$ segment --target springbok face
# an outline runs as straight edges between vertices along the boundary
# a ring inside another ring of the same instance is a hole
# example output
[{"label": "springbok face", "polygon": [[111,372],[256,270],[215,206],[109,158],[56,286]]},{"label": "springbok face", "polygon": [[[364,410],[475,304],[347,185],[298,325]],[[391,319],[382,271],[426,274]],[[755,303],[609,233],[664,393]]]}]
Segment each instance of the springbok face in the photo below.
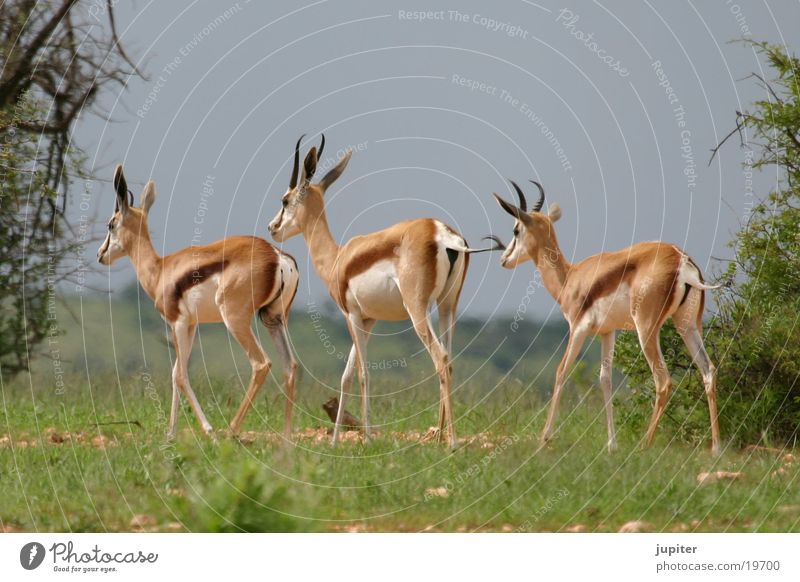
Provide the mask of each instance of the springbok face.
[{"label": "springbok face", "polygon": [[501,257],[500,262],[504,268],[512,269],[539,255],[539,249],[545,242],[550,240],[554,222],[561,218],[561,209],[557,203],[552,204],[547,213],[542,213],[541,209],[544,203],[544,191],[540,183],[530,180],[539,189],[540,195],[539,199],[531,211],[527,212],[527,202],[521,189],[514,181],[510,181],[520,199],[520,207],[515,206],[499,197],[496,193],[494,195],[500,206],[515,218],[513,238]]},{"label": "springbok face", "polygon": [[120,258],[129,254],[142,232],[147,232],[147,215],[155,200],[156,194],[155,182],[150,181],[146,184],[142,193],[142,203],[141,208],[134,208],[132,193],[129,198],[128,190],[122,166],[118,165],[115,170],[113,182],[116,190],[116,198],[115,209],[108,223],[108,231],[104,241],[98,250],[97,255],[98,262],[104,265],[110,265]]},{"label": "springbok face", "polygon": [[268,228],[273,239],[278,242],[282,242],[303,232],[310,216],[315,214],[312,209],[318,212],[324,205],[323,198],[327,189],[344,171],[353,152],[349,150],[345,155],[317,184],[310,183],[317,168],[317,163],[324,150],[325,139],[323,134],[319,150],[313,146],[305,158],[301,174],[299,164],[299,148],[304,135],[296,142],[293,172],[288,189],[282,198],[282,206],[275,218],[270,222]]}]

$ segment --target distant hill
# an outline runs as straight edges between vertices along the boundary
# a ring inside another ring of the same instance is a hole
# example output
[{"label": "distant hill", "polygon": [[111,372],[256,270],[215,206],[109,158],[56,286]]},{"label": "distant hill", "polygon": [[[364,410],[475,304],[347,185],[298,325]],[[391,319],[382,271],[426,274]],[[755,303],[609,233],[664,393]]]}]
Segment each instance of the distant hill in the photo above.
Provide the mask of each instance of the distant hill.
[{"label": "distant hill", "polygon": [[[35,364],[35,373],[46,372],[58,363],[66,374],[85,377],[111,373],[129,375],[146,370],[168,376],[173,356],[168,339],[168,328],[155,310],[150,299],[134,285],[112,296],[93,294],[66,297],[57,307],[55,321],[58,333]],[[555,369],[566,345],[567,327],[565,322],[518,321],[513,327],[511,317],[485,321],[462,315],[458,321],[454,338],[456,365],[455,382],[492,387],[510,371],[508,380],[532,383],[549,391]],[[332,304],[304,303],[300,298],[295,304],[290,321],[290,336],[303,367],[303,377],[338,384],[351,343],[342,317]],[[385,377],[394,381],[408,381],[428,376],[433,371],[430,360],[408,322],[392,323],[381,322],[376,327],[368,349],[373,378]],[[221,324],[200,326],[191,361],[191,375],[208,374],[209,378],[224,378],[239,374],[247,376],[250,370],[246,357]],[[254,328],[273,361],[277,361],[270,339],[263,326],[254,320]],[[596,349],[593,345],[586,357],[597,360]]]}]

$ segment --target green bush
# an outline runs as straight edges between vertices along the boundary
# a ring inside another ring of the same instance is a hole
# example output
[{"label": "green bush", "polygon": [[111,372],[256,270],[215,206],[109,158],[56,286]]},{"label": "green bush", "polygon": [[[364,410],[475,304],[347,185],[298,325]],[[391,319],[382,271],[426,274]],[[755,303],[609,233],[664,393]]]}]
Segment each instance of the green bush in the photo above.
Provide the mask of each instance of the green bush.
[{"label": "green bush", "polygon": [[[777,76],[768,89],[769,99],[754,102],[751,111],[738,114],[737,127],[748,136],[748,147],[754,147],[752,165],[754,169],[766,166],[779,166],[781,178],[778,188],[756,204],[731,245],[736,257],[718,277],[729,286],[717,293],[718,312],[706,325],[705,344],[718,369],[718,396],[722,437],[737,443],[787,444],[796,441],[800,424],[800,334],[798,316],[800,312],[800,60],[787,54],[783,48],[762,43],[752,43],[765,56]],[[708,437],[708,416],[702,382],[673,326],[669,323],[662,331],[662,348],[668,365],[675,375],[675,389],[662,424],[690,440]],[[634,394],[626,403],[625,417],[634,425],[643,426],[653,406],[654,392],[651,374],[634,334],[623,334],[618,345],[618,361],[629,380]]]},{"label": "green bush", "polygon": [[[307,515],[311,502],[308,491],[298,491],[298,484],[291,487],[280,479],[269,467],[257,461],[236,443],[224,442],[216,446],[226,450],[220,450],[222,460],[213,468],[218,476],[208,483],[204,483],[199,469],[187,477],[189,489],[193,493],[181,503],[182,522],[191,531],[236,533],[241,532],[287,532],[310,531],[313,522],[299,516]],[[203,462],[199,459],[195,459],[192,463]]]}]

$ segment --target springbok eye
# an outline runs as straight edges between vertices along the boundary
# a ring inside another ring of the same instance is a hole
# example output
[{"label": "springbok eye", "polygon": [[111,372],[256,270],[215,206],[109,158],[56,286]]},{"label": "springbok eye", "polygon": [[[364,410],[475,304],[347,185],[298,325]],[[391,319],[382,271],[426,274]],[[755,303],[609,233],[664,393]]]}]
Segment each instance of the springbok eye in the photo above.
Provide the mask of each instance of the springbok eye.
[{"label": "springbok eye", "polygon": [[110,220],[107,226],[107,227],[109,231],[112,231],[114,227],[114,224],[113,219],[111,222]]},{"label": "springbok eye", "polygon": [[513,234],[515,237],[519,235],[520,231],[519,228],[515,228],[514,227]]},{"label": "springbok eye", "polygon": [[284,208],[288,206],[288,198],[284,198],[283,200],[282,198],[282,205]]}]

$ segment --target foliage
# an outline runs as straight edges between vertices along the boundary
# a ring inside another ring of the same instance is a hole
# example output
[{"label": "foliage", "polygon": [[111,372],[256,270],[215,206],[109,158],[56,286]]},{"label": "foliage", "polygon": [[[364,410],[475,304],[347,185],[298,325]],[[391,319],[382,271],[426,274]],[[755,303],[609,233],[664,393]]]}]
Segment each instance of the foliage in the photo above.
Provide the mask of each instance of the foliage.
[{"label": "foliage", "polygon": [[[81,152],[72,142],[72,125],[84,111],[90,111],[100,90],[109,83],[123,84],[133,68],[116,38],[113,3],[93,5],[79,0],[62,0],[58,2],[38,2],[30,0],[10,0],[0,4],[0,187],[0,371],[7,376],[27,369],[35,347],[47,338],[60,334],[52,319],[56,285],[66,277],[86,268],[85,264],[66,264],[86,240],[87,225],[72,226],[64,219],[71,180],[87,178]],[[99,12],[108,21],[108,27],[99,26]]]},{"label": "foliage", "polygon": [[[742,147],[754,147],[752,168],[776,166],[781,177],[777,189],[755,204],[731,245],[736,256],[719,278],[730,284],[717,294],[718,314],[707,324],[706,346],[713,360],[717,362],[721,428],[725,437],[737,442],[751,443],[759,441],[786,443],[795,440],[800,426],[800,332],[798,319],[800,304],[800,60],[787,54],[783,48],[765,43],[752,43],[768,61],[777,77],[770,85],[758,77],[767,92],[765,99],[754,102],[750,111],[739,113],[737,129],[747,141]],[[674,327],[667,325],[662,333],[662,345],[669,368],[683,373],[672,398],[665,423],[688,437],[706,437],[708,421],[702,384]],[[654,396],[651,375],[634,334],[627,334],[619,343],[619,361],[630,379],[634,392],[627,414],[642,424],[652,405]]]},{"label": "foliage", "polygon": [[[243,457],[239,447],[231,443],[223,443],[219,462],[214,468],[218,475],[207,483],[203,482],[206,471],[198,478],[190,477],[190,481],[196,481],[190,497],[182,505],[182,522],[191,531],[222,533],[257,532],[287,532],[308,531],[313,522],[295,517],[293,513],[302,514],[311,508],[310,497],[307,492],[300,504],[298,501],[298,492],[275,480],[272,471],[265,465],[252,459]],[[192,465],[202,465],[202,461],[197,459]]]}]

